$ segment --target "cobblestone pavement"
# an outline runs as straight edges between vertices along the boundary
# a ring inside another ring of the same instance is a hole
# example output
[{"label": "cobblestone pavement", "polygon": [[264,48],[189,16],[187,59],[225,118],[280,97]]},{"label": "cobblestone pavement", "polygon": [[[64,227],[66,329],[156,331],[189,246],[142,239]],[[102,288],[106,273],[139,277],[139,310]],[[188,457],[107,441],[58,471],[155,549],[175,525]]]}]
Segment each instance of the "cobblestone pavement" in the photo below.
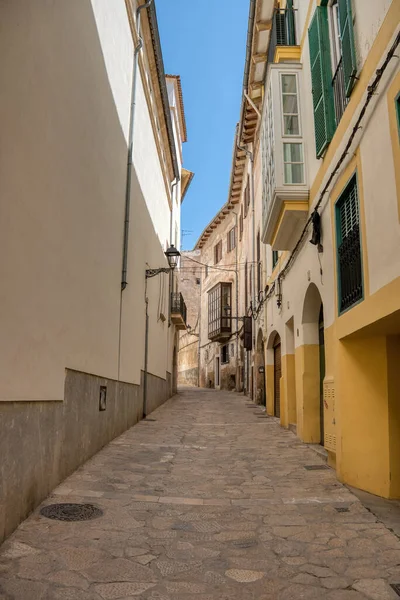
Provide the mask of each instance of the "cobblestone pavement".
[{"label": "cobblestone pavement", "polygon": [[290,432],[282,429],[275,419],[266,417],[242,396],[231,393],[197,390],[185,390],[151,415],[152,420],[140,423],[109,445],[62,484],[43,505],[59,502],[92,502],[104,511],[104,516],[87,522],[64,522],[49,520],[35,512],[0,549],[0,600],[17,600],[190,600],[394,600],[398,597],[388,583],[400,582],[400,541],[344,487],[338,483],[332,470],[306,470],[309,465],[323,466],[321,459]]}]

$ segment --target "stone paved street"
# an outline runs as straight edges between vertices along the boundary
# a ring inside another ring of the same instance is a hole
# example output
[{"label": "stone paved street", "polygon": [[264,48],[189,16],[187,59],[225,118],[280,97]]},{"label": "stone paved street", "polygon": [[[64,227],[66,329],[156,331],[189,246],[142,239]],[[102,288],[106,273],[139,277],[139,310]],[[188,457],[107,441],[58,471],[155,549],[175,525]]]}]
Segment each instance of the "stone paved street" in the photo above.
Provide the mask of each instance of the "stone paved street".
[{"label": "stone paved street", "polygon": [[94,520],[74,523],[49,520],[35,512],[0,548],[0,600],[110,600],[114,599],[179,600],[394,600],[398,597],[388,584],[400,582],[400,541],[342,485],[338,483],[332,470],[305,470],[306,465],[324,465],[314,451],[300,442],[292,432],[282,430],[275,419],[266,417],[245,398],[238,394],[200,390],[185,390],[151,415],[150,420],[140,423],[108,446],[63,483],[44,504],[59,502],[92,502],[104,511],[104,516]]}]

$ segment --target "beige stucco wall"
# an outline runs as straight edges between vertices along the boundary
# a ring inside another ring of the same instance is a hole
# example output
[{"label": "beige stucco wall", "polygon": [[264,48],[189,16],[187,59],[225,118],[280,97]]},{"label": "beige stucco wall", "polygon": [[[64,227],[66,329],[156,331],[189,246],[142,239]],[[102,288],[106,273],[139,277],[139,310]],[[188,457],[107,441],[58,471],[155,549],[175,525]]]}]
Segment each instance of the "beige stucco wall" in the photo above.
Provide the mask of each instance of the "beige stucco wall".
[{"label": "beige stucco wall", "polygon": [[[122,297],[122,341],[119,349],[120,292],[127,150],[126,142],[132,61],[132,43],[123,0],[118,0],[110,20],[108,3],[102,0],[56,3],[39,0],[27,8],[22,0],[2,4],[0,11],[0,56],[2,79],[1,111],[4,116],[0,148],[2,159],[0,185],[2,258],[0,265],[2,284],[0,324],[3,332],[0,348],[0,400],[54,400],[63,398],[65,369],[69,368],[138,384],[144,363],[144,277],[146,266],[158,267],[166,264],[163,253],[169,236],[170,211],[142,85],[139,80],[133,178],[128,278],[128,286]],[[173,329],[158,321],[159,280],[151,280],[148,287],[150,320],[149,371],[164,379],[171,366]]]}]

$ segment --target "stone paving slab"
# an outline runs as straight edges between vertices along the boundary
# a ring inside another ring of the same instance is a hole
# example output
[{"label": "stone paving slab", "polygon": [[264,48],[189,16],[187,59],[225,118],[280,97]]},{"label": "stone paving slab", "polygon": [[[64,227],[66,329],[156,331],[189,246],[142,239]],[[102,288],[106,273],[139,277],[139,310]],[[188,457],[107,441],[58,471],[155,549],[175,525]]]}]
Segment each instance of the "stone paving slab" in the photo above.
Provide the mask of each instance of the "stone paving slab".
[{"label": "stone paving slab", "polygon": [[332,470],[306,470],[304,466],[323,465],[323,461],[291,432],[282,429],[275,418],[259,419],[264,413],[239,394],[191,389],[182,392],[152,414],[153,421],[141,422],[106,447],[56,489],[43,505],[59,502],[93,503],[104,511],[102,517],[86,522],[65,522],[46,519],[36,510],[0,548],[0,600],[378,600],[396,600],[397,596],[389,584],[400,582],[400,540],[388,529],[346,488],[338,482]]}]

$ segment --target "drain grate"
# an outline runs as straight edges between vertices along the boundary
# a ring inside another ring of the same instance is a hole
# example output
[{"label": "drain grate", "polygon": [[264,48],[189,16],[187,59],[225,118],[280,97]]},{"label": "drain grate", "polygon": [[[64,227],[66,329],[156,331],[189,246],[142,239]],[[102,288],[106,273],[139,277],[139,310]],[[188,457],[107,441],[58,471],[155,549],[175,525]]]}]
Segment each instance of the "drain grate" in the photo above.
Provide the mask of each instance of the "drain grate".
[{"label": "drain grate", "polygon": [[144,418],[143,421],[146,422],[156,422],[156,419],[150,418]]},{"label": "drain grate", "polygon": [[258,418],[267,419],[270,417],[267,415],[259,415]]},{"label": "drain grate", "polygon": [[400,595],[400,583],[395,583],[397,584],[390,584],[392,588],[397,594],[399,597]]},{"label": "drain grate", "polygon": [[311,471],[324,470],[328,470],[330,467],[327,465],[321,464],[323,465],[320,464],[316,465],[308,465],[304,466],[305,469]]},{"label": "drain grate", "polygon": [[335,510],[339,513],[344,513],[349,512],[349,508],[347,507],[335,507]]},{"label": "drain grate", "polygon": [[91,504],[83,504],[62,503],[58,504],[54,504],[43,507],[40,511],[40,514],[45,517],[50,519],[64,521],[82,521],[89,520],[101,517],[103,515],[103,511],[99,508]]}]

